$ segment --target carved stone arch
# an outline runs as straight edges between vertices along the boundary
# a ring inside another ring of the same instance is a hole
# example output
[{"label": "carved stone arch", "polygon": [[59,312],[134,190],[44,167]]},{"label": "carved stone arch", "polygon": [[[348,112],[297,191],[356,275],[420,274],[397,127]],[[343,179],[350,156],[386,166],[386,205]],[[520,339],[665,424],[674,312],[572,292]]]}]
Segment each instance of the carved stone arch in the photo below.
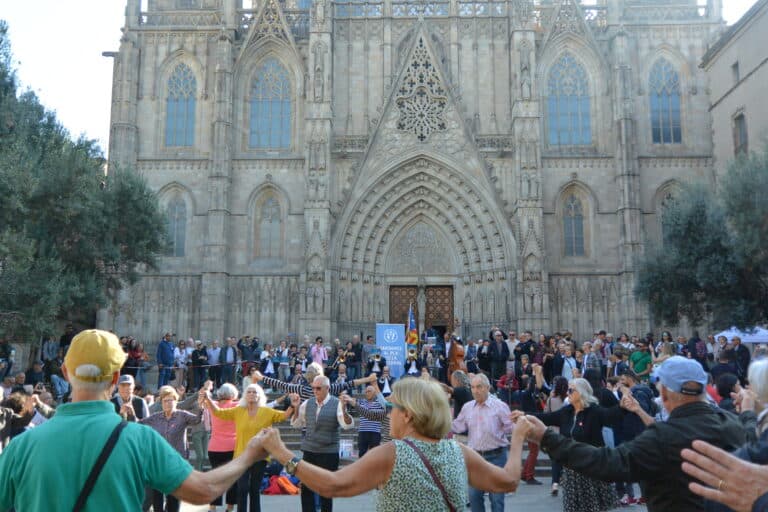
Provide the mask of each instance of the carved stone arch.
[{"label": "carved stone arch", "polygon": [[[203,111],[206,106],[203,102],[208,96],[205,70],[196,56],[186,50],[178,49],[167,56],[160,65],[157,73],[154,78],[153,89],[153,99],[159,99],[155,124],[156,133],[161,135],[154,138],[153,144],[157,152],[170,151],[177,153],[192,155],[196,154],[197,148],[201,147],[202,128],[205,113]],[[167,103],[169,80],[179,64],[185,64],[192,72],[196,80],[194,128],[194,142],[192,146],[173,146],[166,148],[166,125],[168,116]]]},{"label": "carved stone arch", "polygon": [[559,37],[545,48],[537,64],[536,78],[535,83],[539,84],[538,93],[542,101],[543,122],[541,124],[541,140],[545,142],[545,146],[549,146],[549,139],[546,135],[548,123],[546,103],[549,94],[548,81],[551,70],[566,53],[572,55],[585,71],[588,84],[590,104],[592,146],[597,146],[601,143],[599,126],[610,121],[610,104],[606,102],[606,98],[610,98],[610,70],[604,62],[605,61],[589,43],[583,38],[573,34],[566,34]]},{"label": "carved stone arch", "polygon": [[182,196],[187,204],[188,214],[191,218],[197,212],[197,208],[194,196],[190,188],[178,181],[173,181],[163,186],[157,193],[158,201],[162,209],[165,206],[171,197],[178,195]]},{"label": "carved stone arch", "polygon": [[274,57],[288,72],[293,100],[291,127],[292,131],[290,152],[294,153],[299,151],[304,142],[303,137],[304,111],[302,98],[305,94],[305,70],[302,58],[294,49],[287,44],[273,39],[269,39],[249,47],[235,65],[233,76],[234,110],[234,125],[236,134],[240,134],[240,138],[235,141],[235,150],[242,155],[249,155],[258,154],[258,150],[252,149],[248,147],[250,100],[251,88],[257,72],[265,61]]},{"label": "carved stone arch", "polygon": [[572,180],[560,188],[555,200],[554,209],[558,223],[558,246],[561,247],[560,256],[566,257],[564,245],[566,207],[573,196],[580,201],[583,219],[584,255],[577,257],[584,261],[594,260],[596,255],[595,249],[597,245],[596,238],[597,232],[593,229],[596,225],[596,215],[599,210],[596,196],[588,186],[580,181]]},{"label": "carved stone arch", "polygon": [[664,211],[670,199],[678,196],[682,190],[682,186],[680,182],[675,179],[669,179],[660,185],[657,189],[653,197],[653,202],[650,209],[654,213],[655,219],[654,223],[650,226],[645,225],[650,228],[650,238],[659,243],[663,243],[663,221]]},{"label": "carved stone arch", "polygon": [[435,56],[438,60],[445,78],[450,82],[452,79],[450,73],[450,65],[449,55],[446,49],[447,46],[442,36],[438,33],[434,32],[423,26],[415,25],[406,31],[400,38],[395,47],[396,52],[392,61],[392,73],[396,75],[402,67],[403,63],[403,59],[407,58],[414,41],[420,30],[425,30],[428,36],[430,46],[435,53]]},{"label": "carved stone arch", "polygon": [[642,60],[640,68],[641,78],[640,82],[641,86],[639,93],[642,95],[648,95],[648,79],[651,70],[658,60],[663,58],[670,62],[678,73],[680,81],[681,91],[681,95],[684,97],[688,96],[690,85],[695,83],[694,70],[692,70],[685,56],[681,53],[679,49],[667,43],[661,43],[650,51],[646,57]]},{"label": "carved stone arch", "polygon": [[386,260],[387,264],[386,273],[390,275],[403,274],[419,275],[434,274],[442,274],[453,275],[458,274],[458,263],[455,258],[449,242],[450,238],[446,235],[441,227],[423,214],[416,214],[413,219],[403,225],[393,239],[387,250]]},{"label": "carved stone arch", "polygon": [[168,81],[178,64],[186,64],[193,72],[197,81],[197,99],[200,100],[208,99],[204,96],[207,94],[204,68],[197,57],[192,53],[183,49],[178,49],[169,53],[161,63],[158,68],[158,72],[155,76],[153,90],[158,91],[160,98],[164,98],[167,90]]},{"label": "carved stone arch", "polygon": [[[285,255],[286,223],[289,210],[285,194],[278,188],[271,185],[263,185],[253,192],[248,202],[248,252],[250,261],[258,260],[275,262],[284,260]],[[274,215],[278,215],[279,230],[266,225],[274,222]],[[261,231],[267,228],[271,230],[268,234]],[[263,246],[269,238],[269,248]],[[271,222],[265,216],[270,216]]]},{"label": "carved stone arch", "polygon": [[677,179],[669,179],[662,183],[657,189],[653,197],[653,201],[650,210],[657,215],[661,214],[665,202],[671,198],[676,197],[682,192],[682,185]]},{"label": "carved stone arch", "polygon": [[[500,216],[498,211],[482,206],[495,203],[492,194],[479,185],[471,174],[461,173],[433,158],[422,155],[390,165],[387,170],[356,184],[358,201],[347,205],[339,220],[340,229],[336,234],[332,248],[331,259],[337,266],[362,268],[365,258],[362,252],[369,246],[375,251],[380,245],[390,243],[393,235],[391,225],[407,207],[417,206],[429,209],[430,205],[437,205],[446,209],[445,217],[451,222],[449,232],[457,245],[464,244],[470,265],[482,260],[479,250],[478,240],[501,240],[503,258],[492,259],[490,266],[505,267],[513,266],[516,259],[516,244],[506,219]],[[492,257],[496,251],[488,251]]]}]

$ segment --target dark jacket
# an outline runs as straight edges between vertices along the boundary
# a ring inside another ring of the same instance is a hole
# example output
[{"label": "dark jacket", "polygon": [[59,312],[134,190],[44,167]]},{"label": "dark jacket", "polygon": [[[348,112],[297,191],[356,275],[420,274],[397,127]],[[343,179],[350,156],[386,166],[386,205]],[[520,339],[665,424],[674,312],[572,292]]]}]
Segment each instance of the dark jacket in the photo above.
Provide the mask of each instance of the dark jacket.
[{"label": "dark jacket", "polygon": [[640,482],[646,490],[648,512],[670,511],[679,512],[693,511],[700,512],[704,507],[704,500],[690,491],[687,485],[692,479],[682,471],[681,449],[690,447],[693,440],[701,439],[730,452],[743,444],[745,439],[744,429],[736,416],[717,409],[704,402],[697,402],[677,407],[671,413],[667,422],[654,423],[633,440],[614,448],[597,447],[575,441],[553,431],[546,432],[542,440],[541,447],[553,459],[567,467],[593,478],[608,481],[627,481]]},{"label": "dark jacket", "polygon": [[568,437],[598,447],[604,446],[602,427],[611,427],[617,425],[621,420],[623,413],[618,406],[607,408],[596,405],[588,407],[576,415],[573,406],[569,404],[554,412],[535,415],[547,426],[557,426],[564,437]]},{"label": "dark jacket", "polygon": [[491,341],[489,347],[489,352],[488,350],[489,357],[492,363],[494,362],[498,363],[502,362],[506,362],[509,358],[509,349],[506,343],[502,341],[500,344],[500,352],[495,341]]}]

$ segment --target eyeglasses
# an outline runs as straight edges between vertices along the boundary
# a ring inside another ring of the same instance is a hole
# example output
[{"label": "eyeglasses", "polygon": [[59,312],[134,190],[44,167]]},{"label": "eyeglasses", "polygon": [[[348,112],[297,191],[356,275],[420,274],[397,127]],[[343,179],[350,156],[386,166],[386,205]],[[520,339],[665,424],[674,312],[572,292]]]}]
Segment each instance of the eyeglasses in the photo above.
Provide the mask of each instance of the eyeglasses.
[{"label": "eyeglasses", "polygon": [[390,401],[385,404],[389,407],[402,410],[405,408],[400,404],[393,402]]},{"label": "eyeglasses", "polygon": [[575,392],[579,392],[574,388],[568,388],[567,390],[567,394],[569,395]]},{"label": "eyeglasses", "polygon": [[320,390],[325,389],[321,386],[312,386],[312,389],[315,390]]}]

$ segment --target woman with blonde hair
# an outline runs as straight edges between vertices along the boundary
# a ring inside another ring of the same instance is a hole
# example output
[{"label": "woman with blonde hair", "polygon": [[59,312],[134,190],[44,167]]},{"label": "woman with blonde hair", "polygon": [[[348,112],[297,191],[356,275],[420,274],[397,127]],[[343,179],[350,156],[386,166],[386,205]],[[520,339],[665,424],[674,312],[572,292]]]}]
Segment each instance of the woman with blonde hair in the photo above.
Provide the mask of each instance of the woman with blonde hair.
[{"label": "woman with blonde hair", "polygon": [[[617,407],[608,409],[600,406],[587,379],[575,378],[568,383],[567,392],[569,403],[558,410],[550,413],[535,414],[545,425],[558,427],[561,434],[574,440],[588,443],[594,446],[604,446],[602,427],[612,427],[621,421],[621,410]],[[596,512],[609,510],[619,505],[613,484],[596,480],[564,467],[562,473],[561,488],[563,492],[563,511],[568,512]],[[516,418],[526,414],[521,411],[513,411],[512,416]]]},{"label": "woman with blonde hair", "polygon": [[[230,408],[222,408],[212,400],[209,393],[213,382],[207,381],[199,393],[200,399],[204,406],[209,409],[214,417],[224,420],[234,421],[236,434],[233,458],[236,458],[245,451],[248,441],[262,430],[277,422],[284,421],[291,416],[298,406],[299,399],[298,395],[291,395],[291,404],[286,411],[279,411],[266,407],[266,397],[262,388],[257,384],[248,385],[238,406]],[[237,483],[238,503],[238,510],[248,510],[249,501],[251,511],[260,511],[260,485],[267,463],[263,460],[255,463],[241,476]]]},{"label": "woman with blonde hair", "polygon": [[518,420],[512,436],[508,461],[503,468],[492,465],[476,452],[453,440],[443,439],[451,427],[451,412],[447,396],[438,383],[416,378],[397,381],[389,398],[393,409],[390,418],[393,441],[372,449],[356,462],[336,472],[330,472],[297,458],[283,443],[276,428],[265,430],[259,436],[263,447],[291,473],[296,475],[305,485],[326,497],[355,496],[379,487],[377,511],[418,510],[422,512],[463,510],[467,499],[467,485],[490,492],[513,492],[520,481],[522,445],[531,425],[525,418]]}]

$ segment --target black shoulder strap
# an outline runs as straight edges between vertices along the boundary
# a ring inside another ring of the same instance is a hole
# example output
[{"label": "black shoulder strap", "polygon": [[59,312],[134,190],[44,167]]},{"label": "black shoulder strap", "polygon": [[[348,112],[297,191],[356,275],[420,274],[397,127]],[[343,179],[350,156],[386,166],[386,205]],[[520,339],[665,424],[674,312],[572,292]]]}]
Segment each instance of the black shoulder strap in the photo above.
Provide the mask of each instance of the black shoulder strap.
[{"label": "black shoulder strap", "polygon": [[90,473],[73,509],[73,512],[79,512],[83,509],[88,498],[92,491],[98,477],[118,440],[121,431],[126,427],[127,423],[124,419],[115,427],[102,450],[93,467]]}]

